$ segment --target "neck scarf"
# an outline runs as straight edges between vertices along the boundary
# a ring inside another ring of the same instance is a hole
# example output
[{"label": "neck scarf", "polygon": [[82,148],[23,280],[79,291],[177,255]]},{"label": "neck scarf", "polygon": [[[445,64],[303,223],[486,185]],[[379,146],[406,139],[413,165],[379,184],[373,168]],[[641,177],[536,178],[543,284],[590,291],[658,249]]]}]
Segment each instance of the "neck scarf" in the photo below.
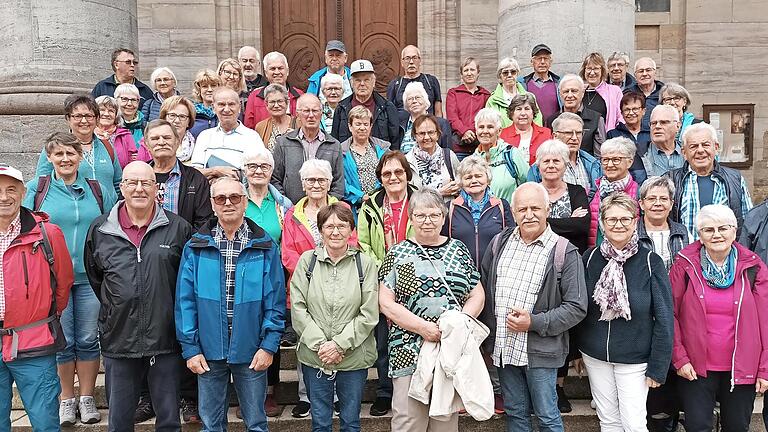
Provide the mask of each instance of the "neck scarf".
[{"label": "neck scarf", "polygon": [[215,114],[212,108],[213,107],[207,107],[202,103],[197,103],[196,102],[195,107],[196,114],[204,114],[207,118],[211,119],[215,117]]},{"label": "neck scarf", "polygon": [[440,185],[433,185],[434,181],[439,179],[444,164],[443,157],[443,153],[440,148],[436,147],[434,153],[430,155],[430,154],[416,146],[412,150],[417,162],[419,175],[422,179],[424,186],[427,186],[436,188]]},{"label": "neck scarf", "polygon": [[140,111],[137,111],[136,116],[133,120],[129,121],[125,120],[123,122],[123,127],[131,131],[138,129],[142,129],[143,122],[144,118],[144,114]]},{"label": "neck scarf", "polygon": [[737,255],[737,251],[735,247],[731,245],[731,250],[723,266],[719,266],[713,262],[705,247],[700,248],[700,254],[702,273],[709,286],[716,289],[724,289],[732,286],[735,278],[735,271]]},{"label": "neck scarf", "polygon": [[476,202],[469,194],[462,189],[460,192],[461,197],[464,199],[471,213],[475,226],[477,226],[479,222],[480,217],[484,208],[489,202],[491,195],[490,188],[486,188],[485,192],[483,196],[480,201]]},{"label": "neck scarf", "polygon": [[605,198],[613,193],[618,192],[623,192],[626,188],[629,183],[631,177],[628,173],[625,178],[612,182],[607,179],[607,177],[603,176],[600,181],[599,190],[599,195],[601,200]]},{"label": "neck scarf", "polygon": [[609,261],[602,271],[594,289],[593,300],[599,305],[601,312],[600,321],[610,321],[619,317],[623,318],[627,321],[631,320],[631,311],[628,298],[627,284],[623,266],[626,260],[638,252],[638,235],[636,230],[630,240],[621,250],[616,250],[609,241],[603,241],[600,247],[600,253]]},{"label": "neck scarf", "polygon": [[117,128],[117,125],[112,125],[111,128],[107,129],[103,129],[99,127],[96,127],[94,131],[95,135],[101,140],[103,141],[108,140],[106,141],[111,141],[112,136],[115,132]]},{"label": "neck scarf", "polygon": [[383,226],[385,245],[385,250],[388,251],[392,246],[405,239],[405,233],[407,230],[407,216],[408,200],[407,196],[401,203],[399,215],[395,215],[390,201],[388,196],[385,193],[382,211],[384,226]]}]

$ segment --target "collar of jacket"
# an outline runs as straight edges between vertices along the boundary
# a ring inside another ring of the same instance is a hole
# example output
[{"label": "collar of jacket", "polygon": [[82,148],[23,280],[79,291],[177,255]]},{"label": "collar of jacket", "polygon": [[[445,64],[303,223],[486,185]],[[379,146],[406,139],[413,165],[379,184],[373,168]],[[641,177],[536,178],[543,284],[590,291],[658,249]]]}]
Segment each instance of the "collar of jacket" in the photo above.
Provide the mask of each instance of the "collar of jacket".
[{"label": "collar of jacket", "polygon": [[[212,217],[207,223],[200,228],[198,232],[193,235],[189,243],[189,247],[196,248],[204,248],[209,247],[219,249],[213,238],[212,230],[218,223],[218,218]],[[243,218],[250,231],[248,241],[246,248],[262,249],[267,250],[272,247],[273,241],[267,237],[266,232],[258,225],[248,218]]]},{"label": "collar of jacket", "polygon": [[[384,140],[371,136],[369,138],[369,143],[372,148],[378,152],[381,151],[383,152],[389,150],[391,145],[390,143]],[[353,138],[351,137],[341,143],[341,147],[343,152],[348,152],[351,146]]]},{"label": "collar of jacket", "polygon": [[[466,202],[462,196],[458,195],[457,197],[452,200],[452,202],[455,206],[459,206],[468,209],[470,208],[466,204]],[[502,202],[498,197],[491,195],[487,207],[489,208],[497,205],[501,206]]]},{"label": "collar of jacket", "polygon": [[[724,181],[724,175],[723,177],[722,167],[717,160],[714,160],[712,170],[706,175],[713,175]],[[678,168],[683,174],[682,178],[684,179],[691,173],[696,173],[690,166],[689,161],[685,160],[681,168]]]},{"label": "collar of jacket", "polygon": [[454,88],[454,91],[458,93],[465,93],[471,95],[486,95],[490,96],[490,91],[483,87],[478,85],[476,90],[475,93],[471,93],[466,87],[463,83],[458,86]]},{"label": "collar of jacket", "polygon": [[[682,262],[685,267],[685,271],[692,280],[696,280],[696,272],[701,269],[700,249],[704,247],[702,241],[698,240],[683,248],[678,254],[683,258]],[[758,265],[759,257],[753,252],[734,240],[733,245],[737,248],[738,257],[736,264],[736,273],[737,277],[748,268]]]},{"label": "collar of jacket", "polygon": [[[385,107],[388,100],[383,97],[374,91],[372,95],[377,112],[381,110]],[[353,94],[343,99],[339,102],[339,106],[344,106],[349,111],[352,107],[352,101],[355,96],[353,92]],[[373,113],[375,119],[377,113]]]},{"label": "collar of jacket", "polygon": [[[371,193],[370,200],[368,200],[375,204],[378,209],[381,209],[383,206],[384,199],[386,195],[386,191],[385,191],[383,186],[378,188],[378,189]],[[417,188],[409,183],[407,185],[407,198],[409,199],[414,191],[415,192]]]},{"label": "collar of jacket", "polygon": [[[685,227],[681,224],[675,222],[668,218],[667,220],[669,227],[670,233],[670,237],[680,236],[687,237],[687,231]],[[646,240],[651,240],[646,228],[644,222],[642,218],[640,218],[637,226],[638,238]]]},{"label": "collar of jacket", "polygon": [[37,226],[38,222],[49,222],[49,217],[46,213],[42,212],[35,212],[22,206],[20,209],[20,233],[17,239],[38,229]]},{"label": "collar of jacket", "polygon": [[[624,122],[618,122],[616,126],[616,129],[620,131],[625,133],[630,134],[632,133]],[[640,133],[646,132],[650,132],[650,128],[643,128],[642,125],[642,121],[641,123],[641,128],[639,132]]]},{"label": "collar of jacket", "polygon": [[315,247],[314,251],[317,257],[318,261],[326,262],[331,265],[338,265],[344,260],[359,253],[359,249],[349,246],[345,254],[338,262],[334,264],[327,252],[325,247]]},{"label": "collar of jacket", "polygon": [[[99,228],[99,232],[128,239],[121,227],[118,218],[118,210],[120,205],[123,205],[124,200],[121,200],[111,209],[105,221]],[[154,215],[148,226],[146,231],[147,233],[159,227],[167,225],[170,223],[168,218],[163,208],[156,204],[155,207]]]},{"label": "collar of jacket", "polygon": [[[282,135],[285,139],[301,145],[301,139],[297,136],[302,129],[296,129]],[[332,144],[337,141],[328,133],[324,133],[323,139],[320,145],[327,144]]]},{"label": "collar of jacket", "polygon": [[[560,81],[560,76],[554,73],[550,70],[548,73],[554,82],[557,83]],[[533,79],[534,75],[534,72],[532,72],[522,78],[522,81],[526,83]]]}]

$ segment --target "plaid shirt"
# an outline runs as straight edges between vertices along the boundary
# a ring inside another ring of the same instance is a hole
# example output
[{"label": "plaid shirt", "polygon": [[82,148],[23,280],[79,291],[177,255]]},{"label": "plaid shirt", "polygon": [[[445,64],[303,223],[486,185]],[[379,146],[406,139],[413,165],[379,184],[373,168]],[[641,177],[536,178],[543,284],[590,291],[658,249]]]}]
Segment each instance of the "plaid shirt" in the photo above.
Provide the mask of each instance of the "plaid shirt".
[{"label": "plaid shirt", "polygon": [[224,260],[226,299],[227,314],[229,329],[231,332],[235,297],[236,266],[239,255],[245,248],[248,243],[250,231],[246,223],[244,221],[241,226],[236,232],[232,240],[228,240],[223,228],[217,224],[212,233],[215,241]]},{"label": "plaid shirt", "polygon": [[179,211],[179,197],[181,174],[179,166],[179,161],[177,160],[166,181],[161,188],[158,188],[158,203],[166,210],[178,215]]},{"label": "plaid shirt", "polygon": [[527,332],[510,332],[506,325],[506,318],[512,307],[523,309],[532,312],[544,279],[546,266],[551,251],[556,245],[558,236],[554,234],[549,226],[536,240],[527,245],[520,237],[519,228],[516,228],[501,253],[499,260],[495,296],[496,336],[493,354],[493,361],[495,366],[502,367],[506,365],[519,366],[527,366],[528,362]]},{"label": "plaid shirt", "polygon": [[4,282],[4,276],[5,270],[3,267],[3,258],[4,254],[14,240],[19,236],[21,231],[20,214],[17,215],[10,225],[7,232],[0,232],[0,321],[4,321],[5,307]]},{"label": "plaid shirt", "polygon": [[591,186],[589,175],[580,157],[577,156],[575,166],[570,163],[567,164],[565,172],[562,179],[567,183],[584,187],[585,191],[589,193]]},{"label": "plaid shirt", "polygon": [[[683,190],[681,195],[680,210],[680,221],[686,228],[691,242],[695,241],[699,239],[695,219],[701,207],[696,173],[689,166],[689,170],[683,180]],[[714,183],[713,204],[720,204],[728,206],[729,200],[726,190],[726,186],[719,178],[712,176],[711,178]],[[740,182],[742,191],[741,202],[741,208],[743,218],[753,206],[749,191],[744,179],[742,175]]]}]

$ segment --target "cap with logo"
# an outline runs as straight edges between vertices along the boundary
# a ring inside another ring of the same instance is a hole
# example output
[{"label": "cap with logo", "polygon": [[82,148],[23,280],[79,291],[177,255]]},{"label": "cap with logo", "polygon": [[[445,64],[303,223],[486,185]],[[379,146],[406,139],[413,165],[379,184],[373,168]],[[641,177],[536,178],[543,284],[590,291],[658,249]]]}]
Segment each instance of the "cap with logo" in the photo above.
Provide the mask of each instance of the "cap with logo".
[{"label": "cap with logo", "polygon": [[552,50],[545,44],[538,44],[532,49],[531,56],[535,56],[540,52],[545,50],[548,54],[552,54]]},{"label": "cap with logo", "polygon": [[0,176],[7,176],[15,179],[23,183],[24,182],[22,172],[17,169],[9,165],[4,163],[0,163]]},{"label": "cap with logo", "polygon": [[360,72],[375,72],[372,64],[370,61],[363,59],[359,59],[351,63],[350,67],[351,75]]},{"label": "cap with logo", "polygon": [[328,41],[326,46],[325,51],[330,51],[334,50],[339,51],[343,53],[346,53],[346,49],[344,43],[338,40],[332,40]]}]

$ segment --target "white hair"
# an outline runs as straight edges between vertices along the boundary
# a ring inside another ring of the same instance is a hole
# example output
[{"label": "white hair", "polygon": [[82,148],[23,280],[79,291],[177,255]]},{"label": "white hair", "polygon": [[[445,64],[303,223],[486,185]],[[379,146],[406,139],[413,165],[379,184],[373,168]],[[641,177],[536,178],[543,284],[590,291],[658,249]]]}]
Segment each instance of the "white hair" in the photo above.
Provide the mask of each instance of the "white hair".
[{"label": "white hair", "polygon": [[701,122],[690,125],[686,128],[682,135],[681,140],[684,146],[686,144],[688,139],[690,135],[705,132],[709,135],[714,145],[719,143],[716,129],[711,125],[705,122]]},{"label": "white hair", "polygon": [[240,48],[238,52],[238,59],[241,58],[244,52],[245,51],[249,49],[254,50],[256,53],[255,57],[258,59],[260,56],[260,51],[254,47],[252,46],[244,46]]},{"label": "white hair", "polygon": [[425,89],[423,83],[419,82],[412,82],[407,84],[404,90],[402,97],[403,106],[407,106],[406,101],[411,94],[416,94],[421,95],[428,110],[431,105],[428,94]]},{"label": "white hair", "polygon": [[223,176],[215,179],[211,181],[210,188],[210,194],[212,199],[215,195],[214,188],[217,184],[222,183],[229,181],[239,184],[242,192],[244,196],[248,196],[246,184],[237,179],[229,176]]},{"label": "white hair", "polygon": [[585,85],[585,83],[583,79],[578,75],[572,74],[565,74],[560,80],[558,84],[558,93],[562,89],[563,85],[568,82],[574,81],[578,82],[579,86],[583,89]]},{"label": "white hair", "polygon": [[617,137],[606,140],[601,147],[601,154],[618,153],[628,158],[634,158],[636,153],[636,145],[629,139],[625,137]]},{"label": "white hair", "polygon": [[622,52],[615,52],[609,56],[606,62],[609,62],[613,60],[617,60],[619,59],[624,61],[624,63],[628,65],[630,63],[630,59],[628,55],[626,53]]},{"label": "white hair", "polygon": [[535,189],[543,197],[546,207],[549,208],[550,202],[549,194],[547,190],[541,183],[535,182],[526,182],[517,187],[513,193],[510,200],[510,204],[514,210],[517,195],[519,191],[524,191],[531,188]]},{"label": "white hair", "polygon": [[674,183],[669,177],[665,176],[651,176],[646,179],[641,186],[639,191],[639,195],[641,200],[645,198],[650,190],[657,187],[661,187],[666,188],[669,194],[670,199],[673,199],[675,194],[675,188]]},{"label": "white hair", "polygon": [[558,156],[562,158],[564,162],[570,161],[569,160],[570,151],[567,145],[559,140],[555,139],[550,139],[543,142],[536,151],[536,159],[538,164],[544,157],[551,156]]},{"label": "white hair", "polygon": [[732,209],[725,205],[717,204],[710,204],[700,208],[695,220],[697,230],[700,230],[706,222],[710,222],[733,225],[734,227],[737,226],[737,219]]},{"label": "white hair", "polygon": [[511,67],[516,70],[519,75],[520,71],[520,67],[518,61],[511,57],[503,57],[499,62],[497,70],[497,76],[499,76],[502,70]]},{"label": "white hair", "polygon": [[161,73],[165,73],[169,74],[174,81],[174,82],[178,82],[175,75],[170,68],[166,67],[160,67],[155,69],[152,73],[150,77],[150,84],[152,88],[156,90],[155,80]]},{"label": "white hair", "polygon": [[320,90],[324,89],[327,84],[337,83],[343,87],[343,78],[341,75],[332,73],[326,73],[322,78],[320,84]]},{"label": "white hair", "polygon": [[268,63],[275,61],[279,61],[283,63],[288,68],[288,63],[287,59],[285,55],[277,51],[273,51],[266,54],[263,59],[263,64],[264,70],[268,69]]},{"label": "white hair", "polygon": [[129,94],[140,98],[140,94],[138,88],[133,84],[129,83],[125,83],[117,86],[115,90],[113,95],[116,99],[125,94]]},{"label": "white hair", "polygon": [[317,170],[321,172],[329,181],[333,178],[331,165],[328,161],[321,159],[307,159],[302,165],[299,171],[300,176],[303,180],[307,173],[312,170]]},{"label": "white hair", "polygon": [[415,190],[408,199],[409,206],[407,207],[409,217],[412,217],[415,210],[418,209],[439,209],[444,217],[447,213],[447,209],[441,195],[433,188],[426,187],[426,188]]},{"label": "white hair", "polygon": [[246,164],[258,159],[265,159],[270,165],[274,166],[274,158],[271,152],[264,147],[252,147],[244,152],[243,159],[242,168],[245,169]]},{"label": "white hair", "polygon": [[638,64],[642,61],[648,61],[652,64],[652,68],[655,69],[657,69],[657,67],[656,63],[652,58],[648,57],[642,57],[638,59],[637,59],[634,64],[634,70],[637,70]]},{"label": "white hair", "polygon": [[460,179],[465,175],[470,173],[475,170],[484,171],[486,174],[489,185],[492,178],[492,172],[489,164],[484,157],[477,154],[473,154],[464,158],[459,164],[456,170],[457,177]]},{"label": "white hair", "polygon": [[654,107],[651,114],[651,117],[653,117],[653,113],[657,112],[657,111],[661,112],[666,111],[670,113],[677,121],[679,124],[680,122],[680,116],[678,111],[676,107],[669,105],[659,104]]},{"label": "white hair", "polygon": [[497,129],[501,129],[502,124],[502,120],[499,112],[492,108],[483,108],[479,110],[475,116],[474,120],[475,128],[481,122],[490,122],[494,124]]}]

